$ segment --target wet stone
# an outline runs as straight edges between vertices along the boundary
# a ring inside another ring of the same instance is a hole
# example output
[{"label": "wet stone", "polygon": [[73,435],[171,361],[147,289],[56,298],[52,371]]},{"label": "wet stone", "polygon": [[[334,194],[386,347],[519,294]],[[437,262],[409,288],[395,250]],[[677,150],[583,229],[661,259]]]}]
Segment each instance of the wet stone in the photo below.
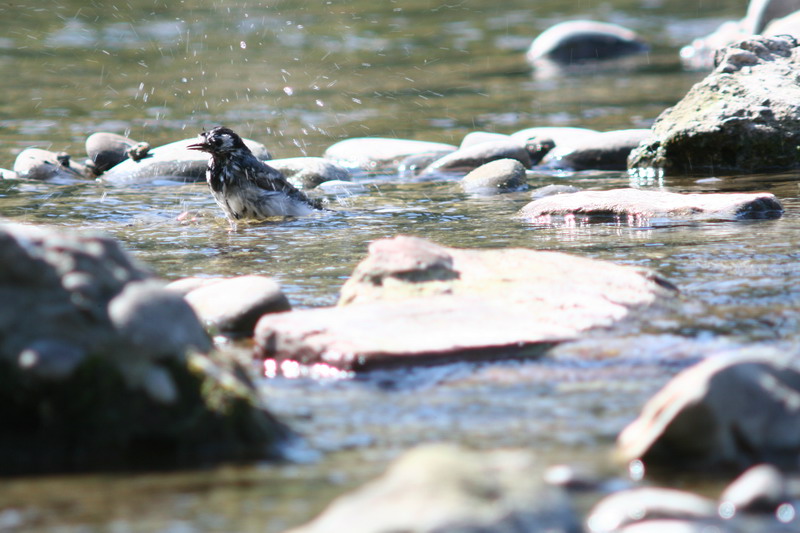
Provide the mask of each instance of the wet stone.
[{"label": "wet stone", "polygon": [[524,145],[509,137],[508,139],[490,141],[472,145],[462,148],[435,161],[422,171],[422,175],[431,175],[468,172],[492,161],[503,159],[514,159],[518,161],[526,168],[530,168],[531,164],[530,157]]},{"label": "wet stone", "polygon": [[136,158],[140,159],[144,157],[147,151],[144,147],[147,143],[140,143],[132,139],[111,132],[96,132],[87,137],[85,144],[86,152],[89,158],[86,166],[91,166],[94,173],[99,175],[127,159],[132,155]]},{"label": "wet stone", "polygon": [[720,503],[732,506],[736,511],[773,513],[779,505],[788,501],[787,480],[775,466],[767,464],[761,464],[748,469],[732,482],[723,492],[720,497]]},{"label": "wet stone", "polygon": [[649,487],[616,492],[604,498],[593,507],[587,518],[588,530],[593,533],[608,533],[621,531],[627,526],[638,523],[644,525],[656,520],[666,519],[691,521],[717,518],[717,507],[714,501],[694,494],[672,489]]},{"label": "wet stone", "polygon": [[327,181],[351,181],[350,171],[340,165],[326,159],[317,157],[294,157],[296,158],[274,159],[269,161],[269,165],[280,172],[295,186],[301,189],[312,189]]},{"label": "wet stone", "polygon": [[783,468],[798,469],[797,457],[800,452],[800,414],[795,406],[800,404],[800,377],[794,353],[782,353],[766,348],[754,347],[726,355],[717,354],[681,372],[647,402],[638,418],[619,435],[617,446],[620,458],[624,460],[642,459],[650,470],[665,468],[672,472],[678,469],[692,470],[696,468],[739,471],[760,463],[769,463]]},{"label": "wet stone", "polygon": [[76,163],[66,154],[53,152],[46,150],[34,148],[27,148],[18,155],[13,166],[13,171],[19,179],[29,179],[43,181],[53,181],[64,180],[69,181],[86,179],[86,170],[83,166]]},{"label": "wet stone", "polygon": [[449,144],[406,139],[376,138],[365,137],[347,139],[334,144],[327,148],[324,154],[324,158],[331,160],[346,168],[370,171],[397,169],[401,162],[410,156],[435,152],[444,153],[455,151],[456,147]]},{"label": "wet stone", "polygon": [[573,140],[556,144],[554,148],[546,153],[540,163],[544,168],[575,171],[590,170],[623,171],[627,169],[627,163],[630,152],[650,136],[651,132],[647,129],[628,129],[577,136]]},{"label": "wet stone", "polygon": [[520,190],[527,186],[525,169],[519,161],[512,159],[501,159],[484,164],[468,174],[459,182],[465,192],[482,195],[490,195]]},{"label": "wet stone", "polygon": [[[187,149],[188,145],[196,143],[197,138],[191,138],[178,141],[150,149],[144,158],[137,160],[129,158],[113,167],[103,174],[101,178],[103,182],[115,185],[128,185],[146,183],[159,179],[172,180],[182,182],[195,182],[205,180],[205,172],[207,167],[208,157],[205,153]],[[268,161],[271,157],[265,145],[249,139],[242,139],[257,158]]]},{"label": "wet stone", "polygon": [[249,275],[207,282],[187,292],[185,298],[206,326],[216,331],[231,334],[251,335],[258,320],[263,314],[289,311],[291,307],[279,284],[272,279],[264,276]]},{"label": "wet stone", "polygon": [[264,316],[255,328],[256,355],[264,358],[296,360],[307,364],[321,362],[347,369],[366,369],[380,366],[528,354],[537,355],[555,343],[574,338],[592,328],[611,324],[628,315],[629,311],[675,295],[669,283],[650,272],[559,253],[519,249],[473,250],[447,248],[416,237],[400,237],[372,242],[368,257],[360,263],[342,289],[339,307],[311,309]]},{"label": "wet stone", "polygon": [[526,220],[545,223],[554,222],[553,217],[580,217],[588,221],[606,221],[610,219],[626,218],[630,223],[642,223],[658,218],[677,219],[695,219],[722,220],[779,218],[784,210],[776,197],[770,193],[696,193],[688,194],[651,190],[629,189],[615,189],[606,191],[582,191],[569,194],[550,195],[536,199],[522,208],[517,216]]},{"label": "wet stone", "polygon": [[484,452],[467,451],[449,443],[417,447],[407,452],[394,462],[383,476],[337,499],[315,519],[306,525],[294,529],[289,533],[367,533],[397,531],[424,533],[438,533],[450,531],[494,531],[510,533],[550,532],[555,533],[578,533],[581,527],[562,491],[542,483],[535,457],[527,451],[507,450]]}]

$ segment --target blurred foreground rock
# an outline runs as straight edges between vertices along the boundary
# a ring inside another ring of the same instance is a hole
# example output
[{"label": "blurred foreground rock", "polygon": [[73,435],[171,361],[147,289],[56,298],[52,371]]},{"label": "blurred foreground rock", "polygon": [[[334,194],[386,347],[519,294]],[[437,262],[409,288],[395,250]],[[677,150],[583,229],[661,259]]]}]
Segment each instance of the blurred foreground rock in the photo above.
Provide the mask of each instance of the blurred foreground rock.
[{"label": "blurred foreground rock", "polygon": [[638,418],[621,433],[618,440],[618,453],[623,460],[641,459],[650,467],[670,470],[717,469],[740,471],[759,463],[768,463],[797,471],[800,467],[800,372],[796,354],[754,349],[731,356],[713,356],[679,374],[647,402]]},{"label": "blurred foreground rock", "polygon": [[487,452],[471,452],[452,445],[439,444],[423,446],[411,450],[394,462],[383,476],[336,500],[317,518],[305,526],[294,529],[290,533],[374,533],[403,532],[426,533],[499,532],[510,533],[568,533],[581,531],[578,521],[561,490],[544,485],[534,456],[527,452],[510,450]]},{"label": "blurred foreground rock", "polygon": [[65,233],[2,223],[0,230],[0,420],[4,432],[0,444],[0,474],[14,474],[88,470],[195,466],[227,460],[260,459],[277,453],[276,445],[287,432],[261,405],[252,386],[236,367],[223,365],[204,353],[211,349],[210,341],[189,305],[177,294],[167,291],[146,271],[132,262],[115,241],[103,237]]},{"label": "blurred foreground rock", "polygon": [[554,343],[575,338],[590,328],[607,326],[627,316],[632,309],[645,307],[664,297],[675,296],[675,288],[652,272],[554,252],[541,252],[524,249],[472,250],[447,248],[419,238],[403,236],[372,242],[368,257],[361,262],[341,290],[340,306],[267,315],[256,325],[256,354],[263,358],[292,359],[307,363],[324,362],[338,367],[362,369],[376,366],[539,353]]},{"label": "blurred foreground rock", "polygon": [[554,217],[575,217],[587,221],[606,221],[613,219],[625,218],[629,223],[648,223],[654,218],[732,220],[743,219],[779,218],[783,211],[782,205],[772,193],[706,193],[684,194],[653,190],[644,190],[628,188],[603,191],[581,191],[568,194],[552,194],[535,199],[520,210],[517,217],[536,222],[549,222]]},{"label": "blurred foreground rock", "polygon": [[800,86],[800,49],[792,37],[754,38],[733,44],[719,53],[716,68],[710,75],[693,87],[681,101],[661,114],[652,127],[652,135],[630,154],[628,165],[634,174],[649,174],[654,169],[669,175],[714,175],[742,173],[775,172],[798,168],[800,164]]}]

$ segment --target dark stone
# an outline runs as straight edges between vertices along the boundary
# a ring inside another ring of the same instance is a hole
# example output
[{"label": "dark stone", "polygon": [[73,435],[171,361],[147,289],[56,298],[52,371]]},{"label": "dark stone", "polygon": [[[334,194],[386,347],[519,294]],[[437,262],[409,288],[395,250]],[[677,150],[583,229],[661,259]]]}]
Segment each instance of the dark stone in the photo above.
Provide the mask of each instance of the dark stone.
[{"label": "dark stone", "polygon": [[124,136],[107,132],[95,132],[88,137],[84,143],[89,160],[86,166],[90,166],[95,174],[99,175],[132,156],[135,160],[143,159],[149,150],[149,146],[144,143],[140,143]]},{"label": "dark stone", "polygon": [[85,180],[87,176],[86,168],[72,161],[70,156],[64,153],[57,153],[35,148],[27,148],[18,155],[13,166],[13,170],[17,178],[44,181],[60,181],[71,182],[77,180]]},{"label": "dark stone", "polygon": [[639,144],[650,136],[650,130],[644,129],[629,129],[597,133],[590,135],[582,135],[573,141],[555,145],[553,149],[547,151],[540,163],[544,168],[576,171],[591,170],[623,171],[627,169],[629,155]]},{"label": "dark stone", "polygon": [[633,174],[651,174],[654,170],[669,175],[716,175],[783,171],[800,167],[800,92],[798,77],[800,66],[800,49],[791,37],[781,38],[752,38],[725,48],[718,56],[718,65],[712,73],[694,86],[678,104],[662,113],[653,125],[651,137],[630,154],[628,165]]},{"label": "dark stone", "polygon": [[524,145],[509,137],[499,141],[491,141],[473,145],[458,150],[443,157],[432,163],[422,171],[422,175],[432,175],[454,173],[466,173],[492,161],[503,159],[514,159],[518,161],[527,169],[531,166],[530,157]]},{"label": "dark stone", "polygon": [[5,224],[0,226],[0,424],[4,428],[0,445],[0,474],[25,474],[92,470],[197,466],[231,460],[259,459],[278,455],[276,444],[288,434],[287,429],[262,408],[258,396],[235,363],[215,360],[201,353],[210,351],[211,343],[190,307],[178,294],[166,292],[150,273],[134,263],[117,243],[107,238]]},{"label": "dark stone", "polygon": [[274,159],[269,161],[269,165],[283,174],[292,184],[301,189],[312,189],[327,181],[351,181],[351,174],[347,169],[331,161],[316,157],[294,157],[296,158]]}]

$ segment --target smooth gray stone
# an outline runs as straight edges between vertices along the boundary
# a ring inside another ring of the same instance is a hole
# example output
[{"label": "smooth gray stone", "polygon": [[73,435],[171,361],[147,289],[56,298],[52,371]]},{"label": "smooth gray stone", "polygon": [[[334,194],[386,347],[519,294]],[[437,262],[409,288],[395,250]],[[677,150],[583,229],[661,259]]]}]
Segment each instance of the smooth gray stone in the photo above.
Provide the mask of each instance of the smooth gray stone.
[{"label": "smooth gray stone", "polygon": [[520,190],[527,186],[525,169],[519,161],[512,159],[500,159],[485,164],[467,174],[459,183],[465,192],[482,195],[491,195]]},{"label": "smooth gray stone", "polygon": [[499,141],[509,141],[511,136],[503,134],[491,132],[478,131],[474,131],[467,134],[462,140],[459,146],[459,149],[463,149],[472,146],[486,142]]},{"label": "smooth gray stone", "polygon": [[427,533],[464,532],[531,533],[535,532],[578,533],[582,529],[562,490],[543,484],[537,468],[537,460],[530,452],[519,450],[500,450],[484,452],[469,451],[452,444],[429,444],[412,449],[393,462],[383,476],[337,499],[314,520],[286,533],[355,533],[402,532]]},{"label": "smooth gray stone", "polygon": [[637,523],[645,524],[652,519],[677,519],[700,520],[713,519],[717,517],[717,507],[714,501],[694,494],[673,489],[653,487],[646,487],[617,492],[605,497],[594,506],[586,519],[591,532],[610,533],[620,531],[626,526]]},{"label": "smooth gray stone", "polygon": [[19,179],[19,177],[16,172],[6,169],[0,168],[0,179]]},{"label": "smooth gray stone", "polygon": [[800,445],[800,413],[795,406],[800,404],[800,372],[796,350],[788,352],[756,347],[723,355],[718,353],[679,373],[648,401],[637,418],[619,434],[616,453],[623,460],[641,459],[650,469],[665,468],[674,473],[679,470],[692,471],[696,469],[725,469],[737,472],[760,463],[769,463],[783,468],[796,469]]},{"label": "smooth gray stone", "polygon": [[77,164],[66,154],[35,148],[27,148],[18,155],[13,166],[14,173],[21,179],[29,179],[43,181],[69,181],[86,179],[85,168],[81,165]]},{"label": "smooth gray stone", "polygon": [[541,161],[551,150],[560,145],[579,142],[583,138],[598,132],[592,129],[569,127],[532,127],[512,133],[511,137],[525,146],[528,151],[531,158],[532,165],[538,165]]},{"label": "smooth gray stone", "polygon": [[94,173],[99,175],[129,158],[129,153],[133,159],[142,159],[150,149],[148,143],[141,143],[118,134],[107,132],[96,132],[87,137],[85,144],[86,152],[89,159],[87,166],[91,166]]},{"label": "smooth gray stone", "polygon": [[777,198],[772,193],[697,193],[689,194],[627,188],[602,191],[587,190],[573,193],[541,197],[524,206],[518,213],[519,218],[536,221],[545,221],[553,217],[579,216],[589,220],[606,221],[610,218],[623,218],[634,224],[647,223],[653,219],[706,219],[723,220],[779,218],[784,210]]},{"label": "smooth gray stone", "polygon": [[[195,182],[204,180],[208,159],[208,155],[202,152],[185,148],[197,142],[195,138],[178,141],[150,149],[146,157],[138,161],[128,159],[113,167],[102,175],[101,180],[112,185],[129,185],[147,183],[160,179],[166,179],[185,182]],[[258,158],[264,160],[270,160],[270,154],[264,145],[249,139],[243,139],[245,143]]]},{"label": "smooth gray stone", "polygon": [[793,37],[779,38],[755,37],[728,47],[718,54],[718,66],[705,79],[694,85],[683,99],[660,115],[653,125],[651,137],[630,154],[628,165],[633,175],[648,175],[655,171],[665,175],[718,176],[722,175],[787,171],[800,167],[800,91],[796,82],[800,65],[800,49]]},{"label": "smooth gray stone", "polygon": [[573,140],[558,144],[546,154],[539,165],[549,169],[571,170],[575,171],[592,170],[622,171],[627,170],[628,158],[632,150],[638,147],[641,142],[649,138],[651,134],[650,129],[629,129],[582,135]]},{"label": "smooth gray stone", "polygon": [[342,181],[348,181],[352,179],[350,171],[342,166],[324,158],[314,157],[297,157],[293,158],[275,159],[269,161],[269,165],[280,172],[295,186],[302,189],[311,189],[318,186],[324,182],[333,180]]},{"label": "smooth gray stone", "polygon": [[456,150],[455,146],[449,144],[415,140],[386,138],[377,138],[365,137],[347,139],[336,143],[325,150],[324,157],[337,163],[347,168],[353,168],[368,171],[391,170],[396,169],[403,160],[410,156],[415,155],[434,152],[451,152]]},{"label": "smooth gray stone", "polygon": [[450,150],[426,152],[412,155],[405,157],[400,163],[397,170],[399,175],[406,178],[412,178],[418,175],[432,163],[453,152],[455,150]]},{"label": "smooth gray stone", "polygon": [[526,54],[527,59],[536,69],[546,69],[578,65],[594,64],[647,52],[650,48],[645,41],[633,31],[618,25],[586,20],[576,20],[559,23],[542,32],[532,43]]},{"label": "smooth gray stone", "polygon": [[279,284],[272,279],[264,276],[249,275],[225,279],[220,279],[215,282],[205,283],[187,293],[184,297],[207,328],[222,333],[252,335],[256,323],[263,314],[288,311],[291,307]]},{"label": "smooth gray stone", "polygon": [[525,147],[511,138],[502,140],[485,142],[460,149],[445,156],[432,163],[422,171],[421,176],[434,176],[438,174],[450,174],[468,172],[480,166],[495,160],[504,159],[514,159],[518,161],[526,168],[530,168],[531,164],[530,157]]},{"label": "smooth gray stone", "polygon": [[321,362],[340,368],[360,370],[389,365],[412,365],[437,361],[516,354],[537,355],[556,343],[575,338],[590,328],[609,326],[633,310],[676,295],[667,282],[650,272],[560,253],[517,249],[470,250],[449,248],[415,237],[402,236],[371,242],[368,257],[362,261],[342,288],[338,306],[264,315],[255,327],[256,356],[279,360],[289,359],[310,364]]}]

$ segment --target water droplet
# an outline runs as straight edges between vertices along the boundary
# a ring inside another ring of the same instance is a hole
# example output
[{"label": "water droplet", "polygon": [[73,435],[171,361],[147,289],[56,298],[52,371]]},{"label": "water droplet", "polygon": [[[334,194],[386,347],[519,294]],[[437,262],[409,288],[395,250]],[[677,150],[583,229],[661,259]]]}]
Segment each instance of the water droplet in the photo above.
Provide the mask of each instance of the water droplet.
[{"label": "water droplet", "polygon": [[628,466],[629,474],[630,478],[634,481],[640,481],[644,478],[645,472],[645,468],[644,463],[640,460],[637,459],[630,462]]},{"label": "water droplet", "polygon": [[245,41],[241,41],[240,44],[240,48],[242,49],[246,49],[247,45]]},{"label": "water droplet", "polygon": [[776,517],[780,522],[787,523],[794,521],[796,515],[796,511],[793,505],[789,503],[783,503],[777,508],[776,513]]},{"label": "water droplet", "polygon": [[736,506],[731,502],[726,501],[721,503],[718,508],[718,513],[721,518],[726,519],[730,519],[734,517],[736,513]]},{"label": "water droplet", "polygon": [[291,87],[287,86],[288,87],[284,87],[283,90],[285,94],[290,96],[293,95],[294,91],[295,90]]},{"label": "water droplet", "polygon": [[317,106],[322,107],[324,107],[324,102],[322,102],[322,101],[318,99],[315,101]]}]

